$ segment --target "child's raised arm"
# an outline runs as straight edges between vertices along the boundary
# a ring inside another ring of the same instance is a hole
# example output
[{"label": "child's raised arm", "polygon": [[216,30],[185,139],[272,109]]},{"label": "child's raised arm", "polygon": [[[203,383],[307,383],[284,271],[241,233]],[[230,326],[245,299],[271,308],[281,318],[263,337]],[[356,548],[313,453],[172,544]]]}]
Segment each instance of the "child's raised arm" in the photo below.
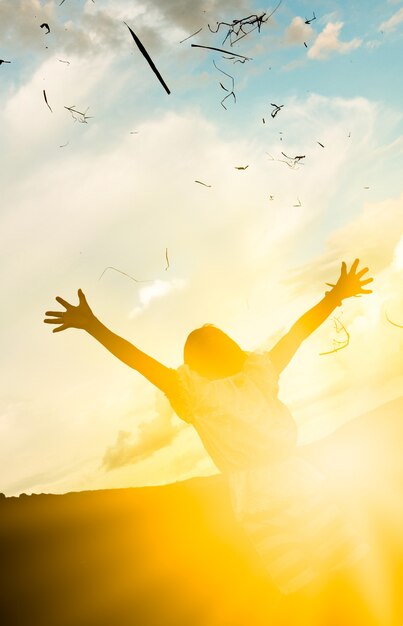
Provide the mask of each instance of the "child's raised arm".
[{"label": "child's raised arm", "polygon": [[83,292],[79,288],[78,292],[79,302],[78,306],[72,305],[60,297],[55,297],[58,302],[65,307],[65,311],[46,311],[45,323],[58,325],[52,332],[59,332],[71,328],[83,329],[91,335],[120,360],[140,373],[166,394],[171,393],[175,388],[176,372],[146,354],[124,339],[113,333],[96,318],[89,306]]},{"label": "child's raised arm", "polygon": [[363,286],[373,281],[372,277],[362,280],[362,276],[368,271],[368,267],[356,272],[360,259],[356,259],[352,265],[349,272],[347,272],[346,263],[342,263],[340,276],[337,282],[330,291],[326,292],[324,298],[315,306],[299,318],[286,335],[282,337],[270,352],[270,356],[277,371],[280,372],[285,368],[303,341],[317,328],[322,324],[337,306],[340,306],[343,299],[361,294],[373,293],[368,289],[363,289]]}]

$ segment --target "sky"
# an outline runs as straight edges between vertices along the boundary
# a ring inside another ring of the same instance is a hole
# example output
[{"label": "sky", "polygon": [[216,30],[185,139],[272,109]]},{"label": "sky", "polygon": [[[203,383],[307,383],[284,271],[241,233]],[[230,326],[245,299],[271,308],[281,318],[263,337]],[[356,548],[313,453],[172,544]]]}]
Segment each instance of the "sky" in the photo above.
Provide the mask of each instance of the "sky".
[{"label": "sky", "polygon": [[[298,425],[301,444],[324,436],[345,422],[402,394],[403,330],[386,319],[403,325],[403,137],[403,87],[397,60],[402,56],[403,2],[397,1],[287,1],[267,6],[243,0],[138,0],[64,0],[0,0],[0,60],[0,104],[0,234],[1,274],[0,491],[12,495],[162,484],[216,471],[193,430],[173,414],[164,396],[139,374],[120,363],[84,332],[72,329],[55,335],[43,321],[45,310],[55,310],[55,295],[76,304],[78,288],[82,288],[96,316],[107,326],[171,368],[180,366],[187,333],[206,322],[226,330],[245,350],[270,349],[300,315],[322,298],[327,282],[336,282],[342,261],[360,260],[374,278],[372,295],[347,300],[335,313],[349,333],[350,343],[340,351],[324,355],[344,333],[336,333],[334,315],[306,341],[280,379],[280,398],[290,407]],[[270,15],[274,15],[237,42],[227,36],[229,23],[251,15]],[[167,94],[136,45],[126,25],[136,33],[156,65],[171,93]],[[224,48],[237,58],[190,44]]]}]

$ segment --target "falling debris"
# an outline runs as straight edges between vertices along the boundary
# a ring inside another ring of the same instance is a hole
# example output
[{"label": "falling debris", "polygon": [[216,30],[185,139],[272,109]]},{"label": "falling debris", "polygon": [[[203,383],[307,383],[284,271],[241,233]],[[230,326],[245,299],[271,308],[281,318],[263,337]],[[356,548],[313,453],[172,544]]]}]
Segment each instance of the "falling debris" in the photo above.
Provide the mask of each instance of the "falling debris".
[{"label": "falling debris", "polygon": [[49,104],[47,98],[46,92],[47,91],[43,90],[43,94],[45,102],[51,112],[53,112],[52,109]]},{"label": "falling debris", "polygon": [[385,315],[388,322],[394,326],[399,328],[403,328],[403,325],[398,324],[392,321],[388,316],[386,312],[385,311]]},{"label": "falling debris", "polygon": [[232,83],[232,88],[231,93],[220,81],[220,86],[226,91],[229,93],[222,99],[221,104],[225,110],[227,110],[226,106],[224,104],[225,100],[229,97],[233,95],[234,103],[236,103],[236,96],[234,92],[234,78],[230,75],[219,68],[216,64],[214,60],[213,59],[213,63],[216,69],[231,79]]},{"label": "falling debris", "polygon": [[206,187],[207,187],[211,188],[212,186],[205,183],[201,181],[197,180],[194,181],[194,182],[202,185]]},{"label": "falling debris", "polygon": [[240,170],[245,170],[250,166],[248,165],[244,166],[235,166],[235,169]]},{"label": "falling debris", "polygon": [[313,13],[313,17],[309,19],[307,19],[305,20],[305,24],[309,25],[312,21],[316,20],[316,17],[314,11]]},{"label": "falling debris", "polygon": [[305,43],[304,41],[304,45],[307,49],[308,47],[306,41]]},{"label": "falling debris", "polygon": [[318,141],[317,143],[323,148],[325,147],[322,143]]},{"label": "falling debris", "polygon": [[271,113],[271,117],[274,119],[278,113],[284,105],[278,105],[274,103],[270,103],[272,107],[274,107],[273,111]]},{"label": "falling debris", "polygon": [[170,91],[158,70],[140,40],[126,22],[124,22],[128,28],[138,48],[147,61],[153,71],[157,77],[159,81],[169,96]]},{"label": "falling debris", "polygon": [[365,186],[364,189],[368,190],[370,187],[369,186]]},{"label": "falling debris", "polygon": [[199,30],[192,34],[187,37],[179,42],[180,44],[186,41],[192,37],[196,35],[200,32],[201,32],[202,28],[199,29]]},{"label": "falling debris", "polygon": [[107,266],[103,271],[98,280],[102,280],[101,279],[107,270],[110,269],[122,274],[129,278],[133,281],[137,283],[153,282],[151,281],[153,280],[141,280],[137,279],[123,271],[116,268],[112,266]]},{"label": "falling debris", "polygon": [[70,112],[75,122],[76,121],[77,121],[81,123],[87,123],[87,119],[91,119],[92,116],[87,116],[86,114],[89,108],[89,106],[84,113],[79,111],[75,109],[75,105],[74,105],[70,107],[63,107],[66,109]]},{"label": "falling debris", "polygon": [[247,60],[251,60],[250,59],[245,57],[243,58],[235,58],[234,54],[233,56],[227,57],[229,56],[223,56],[222,58],[225,60],[233,60],[234,64],[237,63],[239,63],[244,64]]},{"label": "falling debris", "polygon": [[344,333],[344,337],[343,340],[339,340],[333,339],[332,343],[333,345],[333,349],[325,352],[319,353],[319,355],[326,355],[334,353],[346,348],[349,344],[350,339],[350,335],[342,323],[339,318],[333,318],[335,330],[337,334]]},{"label": "falling debris", "polygon": [[348,138],[352,137],[351,136],[351,130],[348,135]]},{"label": "falling debris", "polygon": [[69,143],[69,141],[64,144],[59,146],[61,148],[66,147]]},{"label": "falling debris", "polygon": [[288,160],[286,161],[279,159],[280,162],[284,162],[285,163],[292,169],[296,169],[296,166],[300,164],[303,165],[303,163],[301,163],[302,159],[306,158],[306,156],[304,155],[296,155],[295,157],[291,157],[287,155],[283,152],[280,153]]},{"label": "falling debris", "polygon": [[292,206],[297,208],[302,206],[301,202],[298,196],[297,198],[298,204],[295,204]]},{"label": "falling debris", "polygon": [[253,14],[241,19],[234,19],[231,23],[225,22],[216,22],[217,27],[214,31],[208,23],[209,32],[217,33],[223,25],[229,27],[222,43],[223,46],[228,39],[231,46],[238,41],[252,32],[257,29],[259,33],[262,25],[262,24],[266,23],[270,18],[278,9],[282,3],[282,0],[280,1],[272,12],[268,16],[265,12],[260,15]]},{"label": "falling debris", "polygon": [[46,23],[42,23],[40,26],[41,29],[46,28],[44,29],[48,29],[47,30],[45,34],[49,34],[50,32],[50,28],[48,24]]},{"label": "falling debris", "polygon": [[262,118],[262,121],[264,125],[265,123],[265,118]]},{"label": "falling debris", "polygon": [[66,63],[64,64],[69,64],[70,66],[70,62],[65,60],[60,60],[59,58],[59,62]]},{"label": "falling debris", "polygon": [[165,271],[170,267],[170,266],[168,254],[168,248],[165,248],[165,257],[167,265],[166,264]]},{"label": "falling debris", "polygon": [[269,198],[270,201],[273,201],[274,200],[274,196],[272,195],[270,195]]},{"label": "falling debris", "polygon": [[232,57],[238,57],[247,60],[252,60],[252,59],[243,55],[232,53],[234,52],[229,52],[220,48],[195,44],[191,44],[191,47],[195,47],[199,48],[208,49],[216,51],[221,52],[228,55],[232,55]]},{"label": "falling debris", "polygon": [[130,134],[138,134],[138,131],[130,131]]},{"label": "falling debris", "polygon": [[0,59],[0,65],[4,63],[9,63],[7,64],[11,63],[11,61],[7,61],[7,60]]}]

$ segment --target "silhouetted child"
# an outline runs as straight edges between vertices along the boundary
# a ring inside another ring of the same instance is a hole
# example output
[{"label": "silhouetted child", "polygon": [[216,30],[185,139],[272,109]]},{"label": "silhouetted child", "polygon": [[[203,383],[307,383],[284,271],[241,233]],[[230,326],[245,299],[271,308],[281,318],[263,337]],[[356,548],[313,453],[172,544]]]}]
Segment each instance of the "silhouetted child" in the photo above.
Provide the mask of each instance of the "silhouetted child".
[{"label": "silhouetted child", "polygon": [[175,370],[163,365],[105,327],[93,314],[82,291],[78,291],[79,303],[76,307],[59,297],[55,298],[66,311],[48,311],[45,323],[57,325],[53,332],[74,328],[84,329],[123,362],[138,371],[167,396],[178,416],[195,427],[206,449],[217,466],[228,478],[235,516],[250,538],[276,586],[284,593],[292,593],[328,573],[356,562],[368,550],[345,520],[324,486],[324,475],[296,453],[297,429],[291,414],[278,398],[278,378],[301,344],[346,298],[372,292],[364,288],[373,278],[363,279],[369,268],[358,271],[359,260],[355,259],[349,271],[343,261],[339,279],[318,304],[303,315],[269,352],[247,352],[221,330],[209,324],[190,332],[184,347],[184,364]]}]

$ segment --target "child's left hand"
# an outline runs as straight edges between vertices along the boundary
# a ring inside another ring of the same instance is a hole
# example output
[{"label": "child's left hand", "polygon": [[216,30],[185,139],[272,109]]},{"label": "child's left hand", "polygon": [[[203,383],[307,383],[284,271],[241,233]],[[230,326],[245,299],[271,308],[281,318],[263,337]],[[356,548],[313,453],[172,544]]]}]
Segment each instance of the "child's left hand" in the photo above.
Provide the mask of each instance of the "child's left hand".
[{"label": "child's left hand", "polygon": [[355,259],[349,271],[347,273],[347,267],[344,261],[342,263],[340,277],[335,285],[327,283],[329,286],[333,287],[332,292],[336,293],[341,300],[349,297],[372,293],[372,290],[368,289],[363,289],[364,286],[373,281],[373,278],[362,279],[362,276],[368,272],[368,268],[367,267],[357,272],[359,261],[359,259]]}]

